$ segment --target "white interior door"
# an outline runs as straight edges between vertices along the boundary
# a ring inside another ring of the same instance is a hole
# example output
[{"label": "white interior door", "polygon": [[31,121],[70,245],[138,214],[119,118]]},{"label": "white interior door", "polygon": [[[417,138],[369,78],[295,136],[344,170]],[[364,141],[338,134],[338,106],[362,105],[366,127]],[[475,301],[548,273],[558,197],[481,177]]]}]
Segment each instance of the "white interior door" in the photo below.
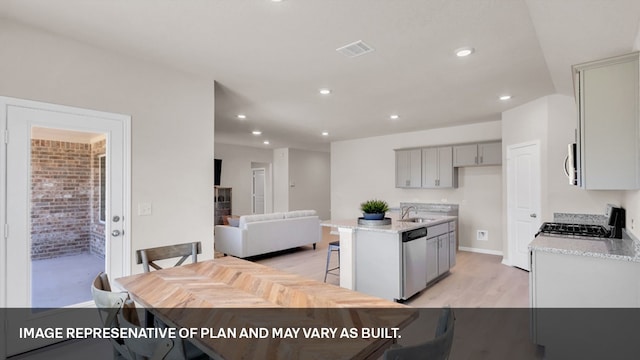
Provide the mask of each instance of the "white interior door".
[{"label": "white interior door", "polygon": [[265,169],[252,169],[252,214],[265,214],[265,194],[266,190],[265,175]]},{"label": "white interior door", "polygon": [[[6,265],[2,278],[2,305],[9,308],[24,308],[23,312],[10,312],[6,320],[6,329],[21,327],[64,327],[70,319],[65,308],[92,307],[91,297],[84,301],[59,304],[47,310],[34,303],[35,284],[42,284],[41,279],[34,279],[35,274],[64,277],[64,268],[53,268],[49,271],[35,273],[32,258],[32,219],[34,202],[32,196],[33,185],[32,180],[32,129],[37,128],[101,134],[105,135],[104,178],[104,220],[104,268],[111,279],[127,275],[130,268],[129,217],[130,199],[129,192],[130,184],[128,167],[129,161],[129,138],[130,118],[126,116],[9,98],[0,98],[2,109],[2,128],[6,133],[6,156],[2,171],[6,177],[3,205],[6,219],[2,259]],[[54,339],[39,341],[19,341],[13,331],[6,331],[6,355],[17,354],[59,341]],[[61,194],[54,200],[62,203],[69,202],[74,195]],[[72,291],[66,287],[47,291],[61,291],[61,297]],[[74,327],[80,326],[76,315]],[[82,284],[81,286],[89,288],[90,284]],[[47,216],[55,217],[56,213]]]},{"label": "white interior door", "polygon": [[508,210],[507,215],[509,254],[511,265],[530,271],[528,247],[540,226],[541,200],[540,146],[538,142],[527,143],[509,146],[507,150],[507,202]]}]

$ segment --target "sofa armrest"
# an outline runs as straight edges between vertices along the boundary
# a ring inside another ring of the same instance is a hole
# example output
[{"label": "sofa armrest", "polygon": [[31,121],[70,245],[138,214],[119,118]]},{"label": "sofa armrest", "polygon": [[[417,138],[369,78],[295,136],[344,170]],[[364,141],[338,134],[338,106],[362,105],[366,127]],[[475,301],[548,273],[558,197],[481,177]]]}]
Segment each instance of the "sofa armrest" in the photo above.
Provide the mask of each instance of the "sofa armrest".
[{"label": "sofa armrest", "polygon": [[246,230],[226,225],[215,225],[214,242],[214,246],[215,250],[226,254],[241,257],[243,257],[245,252],[245,238]]}]

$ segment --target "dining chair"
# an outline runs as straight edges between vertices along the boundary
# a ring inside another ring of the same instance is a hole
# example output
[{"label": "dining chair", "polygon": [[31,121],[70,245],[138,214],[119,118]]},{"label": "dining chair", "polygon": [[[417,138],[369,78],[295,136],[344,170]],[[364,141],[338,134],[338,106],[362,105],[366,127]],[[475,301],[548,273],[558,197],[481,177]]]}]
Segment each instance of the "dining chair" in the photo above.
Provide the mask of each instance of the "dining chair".
[{"label": "dining chair", "polygon": [[201,242],[191,242],[182,244],[165,246],[145,249],[141,249],[136,251],[137,264],[142,264],[144,272],[150,272],[150,266],[157,270],[163,269],[158,265],[154,261],[181,257],[174,266],[180,266],[190,255],[192,258],[192,262],[197,264],[197,255],[201,253]]},{"label": "dining chair", "polygon": [[455,317],[453,311],[449,306],[442,309],[436,328],[435,338],[416,345],[408,346],[393,346],[385,351],[383,356],[383,360],[421,359],[440,360],[444,360],[448,359],[452,347],[453,339]]},{"label": "dining chair", "polygon": [[[186,345],[180,338],[173,339],[166,337],[160,337],[158,338],[125,338],[124,343],[132,357],[131,360],[193,360],[208,359],[209,357],[194,347],[192,347],[195,351],[195,355],[190,354]],[[139,329],[141,327],[131,321],[136,319],[130,318],[128,313],[122,312],[118,314],[119,322],[123,328]]]},{"label": "dining chair", "polygon": [[[102,272],[97,275],[92,284],[91,291],[98,313],[104,327],[120,327],[117,316],[124,311],[126,311],[131,321],[139,324],[139,319],[136,312],[134,303],[130,300],[128,292],[112,292],[107,275]],[[123,339],[117,338],[109,338],[113,348],[113,353],[114,359],[123,359],[132,360],[132,357],[124,343]]]}]

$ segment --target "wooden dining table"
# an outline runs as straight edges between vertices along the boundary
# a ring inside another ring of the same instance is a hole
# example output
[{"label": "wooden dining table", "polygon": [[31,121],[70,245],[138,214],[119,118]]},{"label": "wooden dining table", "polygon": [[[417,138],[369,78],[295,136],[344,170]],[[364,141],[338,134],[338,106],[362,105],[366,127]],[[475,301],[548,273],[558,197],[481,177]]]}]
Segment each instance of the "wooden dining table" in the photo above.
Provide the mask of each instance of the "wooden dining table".
[{"label": "wooden dining table", "polygon": [[[232,257],[224,257],[211,260],[115,279],[116,283],[128,291],[134,300],[169,326],[190,329],[207,329],[207,334],[196,333],[189,340],[211,357],[226,359],[288,359],[295,358],[334,359],[362,359],[377,358],[396,341],[398,332],[418,317],[418,311],[401,304],[310,279],[245,260]],[[255,336],[261,330],[268,335],[263,337],[243,338],[239,335],[243,331],[254,331]],[[224,329],[222,338],[210,336]],[[239,331],[232,335],[231,330]]]}]

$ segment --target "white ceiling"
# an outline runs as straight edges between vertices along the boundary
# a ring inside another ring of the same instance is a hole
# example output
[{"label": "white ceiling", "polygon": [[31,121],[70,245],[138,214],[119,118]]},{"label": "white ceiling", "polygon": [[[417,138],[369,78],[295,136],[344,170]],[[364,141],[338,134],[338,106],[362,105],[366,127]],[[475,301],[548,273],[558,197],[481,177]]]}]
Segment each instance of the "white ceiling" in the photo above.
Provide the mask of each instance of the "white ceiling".
[{"label": "white ceiling", "polygon": [[[552,93],[572,94],[570,66],[576,63],[632,52],[639,35],[640,0],[285,0],[278,3],[267,0],[0,0],[0,15],[90,44],[163,64],[216,82],[216,142],[272,148],[287,147],[326,150],[330,141],[372,136],[499,119],[502,111]],[[361,39],[376,50],[358,58],[346,58],[334,49]],[[471,45],[477,51],[468,58],[456,58],[454,49]],[[320,96],[317,90],[322,87],[332,88],[332,95]],[[514,97],[506,102],[499,101],[497,96],[508,93]],[[260,137],[250,134],[255,128],[264,132]],[[388,120],[393,112],[401,116],[397,121]],[[247,114],[247,120],[235,119],[238,113]],[[267,146],[261,144],[266,138],[272,143]],[[326,129],[328,138],[319,134]]]}]

